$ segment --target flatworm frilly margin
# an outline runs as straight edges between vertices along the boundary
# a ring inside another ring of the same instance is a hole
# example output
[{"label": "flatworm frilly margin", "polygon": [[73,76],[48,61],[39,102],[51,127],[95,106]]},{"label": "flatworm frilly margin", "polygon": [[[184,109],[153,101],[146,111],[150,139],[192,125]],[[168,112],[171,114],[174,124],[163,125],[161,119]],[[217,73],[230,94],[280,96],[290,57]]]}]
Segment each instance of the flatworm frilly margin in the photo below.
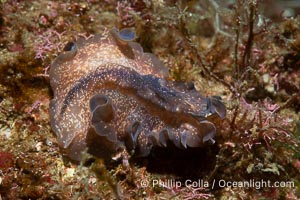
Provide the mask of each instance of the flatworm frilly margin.
[{"label": "flatworm frilly margin", "polygon": [[57,136],[58,144],[71,159],[80,160],[82,151],[88,147],[89,152],[98,156],[109,159],[110,155],[123,148],[137,156],[148,156],[154,146],[165,147],[170,142],[179,148],[199,147],[208,141],[212,141],[216,130],[215,125],[207,119],[212,115],[222,118],[226,116],[226,109],[219,97],[205,97],[199,94],[191,84],[180,83],[168,80],[169,75],[168,70],[157,57],[150,53],[145,53],[140,45],[134,41],[135,33],[129,29],[114,29],[101,35],[96,35],[89,39],[80,38],[75,42],[71,42],[66,45],[63,52],[53,61],[50,70],[50,83],[54,93],[54,97],[50,103],[50,113],[51,127]]}]

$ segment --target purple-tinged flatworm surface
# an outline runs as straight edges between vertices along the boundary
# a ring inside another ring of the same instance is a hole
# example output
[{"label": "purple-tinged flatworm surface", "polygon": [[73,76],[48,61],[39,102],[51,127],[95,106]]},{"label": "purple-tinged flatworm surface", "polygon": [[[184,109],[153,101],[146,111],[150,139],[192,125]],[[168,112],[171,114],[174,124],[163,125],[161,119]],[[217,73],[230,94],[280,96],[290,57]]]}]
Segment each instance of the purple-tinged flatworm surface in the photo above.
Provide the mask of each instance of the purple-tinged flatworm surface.
[{"label": "purple-tinged flatworm surface", "polygon": [[149,155],[152,148],[156,146],[168,148],[168,143],[172,143],[179,148],[188,148],[199,147],[208,141],[212,141],[216,130],[214,124],[208,120],[208,116],[213,115],[224,118],[226,114],[226,108],[218,97],[204,97],[197,92],[193,86],[168,80],[168,71],[154,54],[145,53],[140,45],[133,41],[135,33],[129,29],[118,30],[113,28],[111,31],[102,35],[97,35],[87,40],[82,38],[75,42],[68,43],[61,54],[53,61],[50,71],[50,81],[55,97],[51,100],[50,107],[51,126],[57,137],[59,145],[70,158],[76,160],[81,160],[81,152],[87,148],[93,154],[105,158],[120,149],[125,148],[134,155],[143,157]]}]

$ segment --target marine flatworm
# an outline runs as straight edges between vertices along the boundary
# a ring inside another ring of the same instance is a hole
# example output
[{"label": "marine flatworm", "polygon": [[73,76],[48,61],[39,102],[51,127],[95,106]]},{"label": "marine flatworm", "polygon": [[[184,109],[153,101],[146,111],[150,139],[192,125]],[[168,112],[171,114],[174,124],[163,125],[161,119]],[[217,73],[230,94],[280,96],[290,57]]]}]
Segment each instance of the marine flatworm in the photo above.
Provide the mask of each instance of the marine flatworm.
[{"label": "marine flatworm", "polygon": [[63,52],[53,61],[50,71],[50,82],[55,97],[51,100],[50,107],[51,126],[57,137],[59,145],[71,159],[80,160],[82,151],[88,147],[89,152],[106,159],[123,147],[136,156],[148,156],[154,146],[166,147],[169,141],[179,148],[190,148],[202,146],[208,141],[213,141],[213,137],[216,131],[214,124],[208,120],[208,116],[213,115],[224,118],[226,114],[225,105],[216,97],[205,97],[199,94],[192,85],[170,81],[168,71],[154,54],[145,53],[140,45],[133,41],[135,33],[129,29],[118,30],[113,29],[102,35],[97,35],[87,40],[81,38],[75,42],[71,42],[66,45]]}]

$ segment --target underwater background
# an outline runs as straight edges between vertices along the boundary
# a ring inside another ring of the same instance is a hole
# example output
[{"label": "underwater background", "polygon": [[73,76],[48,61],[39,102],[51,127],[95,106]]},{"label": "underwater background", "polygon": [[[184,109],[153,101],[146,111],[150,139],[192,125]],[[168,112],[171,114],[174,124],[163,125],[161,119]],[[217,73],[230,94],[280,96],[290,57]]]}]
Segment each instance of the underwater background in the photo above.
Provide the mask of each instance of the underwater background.
[{"label": "underwater background", "polygon": [[[253,0],[155,0],[151,1],[139,0],[88,0],[84,1],[8,0],[0,0],[0,200],[23,199],[300,199],[300,193],[300,60],[300,2],[296,0],[284,1],[269,0],[265,1]],[[49,69],[52,62],[64,48],[68,42],[90,37],[110,30],[115,27],[119,29],[128,28],[134,29],[136,36],[135,41],[139,42],[145,51],[155,54],[169,70],[171,81],[193,82],[196,89],[204,96],[220,96],[226,106],[227,112],[226,118],[217,120],[215,124],[217,131],[214,144],[204,149],[182,151],[171,147],[166,149],[156,149],[154,156],[132,160],[130,157],[116,158],[108,165],[101,159],[84,152],[84,161],[76,164],[63,155],[50,125],[49,112],[49,103],[53,96],[49,81]]]}]

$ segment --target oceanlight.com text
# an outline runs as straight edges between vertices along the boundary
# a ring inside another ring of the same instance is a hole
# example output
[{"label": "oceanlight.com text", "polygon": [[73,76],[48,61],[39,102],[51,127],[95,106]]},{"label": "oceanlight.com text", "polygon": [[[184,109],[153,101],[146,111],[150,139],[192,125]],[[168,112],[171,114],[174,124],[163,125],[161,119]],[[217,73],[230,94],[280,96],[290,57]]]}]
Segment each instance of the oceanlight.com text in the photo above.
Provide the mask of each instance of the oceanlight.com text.
[{"label": "oceanlight.com text", "polygon": [[256,180],[252,179],[245,181],[235,181],[221,180],[223,179],[218,180],[214,180],[211,182],[206,181],[202,179],[196,180],[197,181],[188,179],[184,181],[180,181],[173,179],[154,179],[150,181],[148,180],[141,180],[140,183],[142,187],[159,187],[170,188],[191,187],[198,188],[198,187],[215,189],[214,188],[236,187],[252,188],[259,189],[269,187],[267,188],[278,187],[295,187],[295,185],[293,181],[278,181],[272,182],[269,180]]}]

